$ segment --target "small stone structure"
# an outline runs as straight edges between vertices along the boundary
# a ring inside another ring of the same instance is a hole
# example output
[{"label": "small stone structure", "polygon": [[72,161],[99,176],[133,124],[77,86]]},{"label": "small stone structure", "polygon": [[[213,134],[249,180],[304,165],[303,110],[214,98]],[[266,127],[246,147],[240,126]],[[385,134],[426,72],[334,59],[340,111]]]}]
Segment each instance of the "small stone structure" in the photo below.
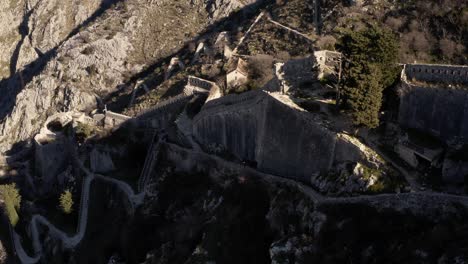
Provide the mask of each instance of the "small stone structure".
[{"label": "small stone structure", "polygon": [[342,54],[338,52],[326,50],[314,51],[314,55],[319,66],[320,71],[318,77],[319,79],[326,78],[330,78],[337,81],[341,78],[342,62]]},{"label": "small stone structure", "polygon": [[183,63],[178,57],[173,57],[175,58],[172,58],[169,65],[167,70],[166,71],[165,76],[165,80],[169,79],[169,78],[172,74],[177,68],[181,70],[183,70],[185,69],[185,65]]},{"label": "small stone structure", "polygon": [[248,68],[248,62],[241,58],[239,58],[237,64],[237,66],[235,70],[227,74],[227,87],[230,88],[241,86],[247,83],[249,79]]},{"label": "small stone structure", "polygon": [[95,122],[90,118],[85,116],[83,113],[68,112],[66,113],[59,113],[48,118],[40,132],[34,138],[35,174],[37,177],[38,182],[36,190],[43,193],[47,192],[65,181],[66,180],[59,177],[66,177],[68,173],[63,173],[70,164],[71,153],[68,138],[65,133],[67,127],[76,126],[76,123],[85,123],[87,124]]},{"label": "small stone structure", "polygon": [[200,92],[209,92],[209,95],[207,101],[210,101],[218,98],[222,96],[222,92],[220,88],[216,83],[203,79],[193,76],[189,76],[188,81],[186,88],[187,89],[197,90]]},{"label": "small stone structure", "polygon": [[213,86],[217,85],[216,84],[210,81],[193,76],[189,76],[186,88],[197,89],[201,89],[203,92],[203,90],[207,92],[211,90]]},{"label": "small stone structure", "polygon": [[310,84],[317,81],[318,75],[317,63],[314,57],[310,56],[304,58],[288,60],[287,62],[283,63],[279,63],[275,64],[276,70],[276,74],[278,78],[281,82],[283,87],[282,92],[285,93],[291,88],[296,88],[296,89],[310,86]]},{"label": "small stone structure", "polygon": [[231,41],[229,37],[229,33],[225,31],[219,34],[214,44],[214,47],[217,52],[223,54],[225,59],[229,59],[232,57],[233,51],[231,47]]},{"label": "small stone structure", "polygon": [[193,64],[197,62],[199,60],[200,56],[202,53],[207,51],[207,47],[205,43],[206,42],[200,42],[197,47],[194,55],[192,59],[191,64]]},{"label": "small stone structure", "polygon": [[149,89],[145,83],[144,84],[143,80],[140,80],[136,82],[134,87],[133,90],[132,95],[130,100],[129,105],[128,107],[132,106],[134,101],[136,97],[137,92],[142,89],[147,93],[149,93]]}]

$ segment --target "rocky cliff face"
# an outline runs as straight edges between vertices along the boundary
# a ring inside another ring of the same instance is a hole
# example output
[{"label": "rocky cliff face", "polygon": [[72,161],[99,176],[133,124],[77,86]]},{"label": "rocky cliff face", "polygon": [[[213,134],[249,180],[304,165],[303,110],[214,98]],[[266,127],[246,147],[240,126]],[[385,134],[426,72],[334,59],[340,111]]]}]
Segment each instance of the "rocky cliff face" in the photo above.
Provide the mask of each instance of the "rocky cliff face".
[{"label": "rocky cliff face", "polygon": [[34,0],[20,0],[18,1],[2,1],[0,14],[2,29],[0,32],[1,39],[0,46],[3,52],[0,58],[1,69],[1,73],[0,77],[7,77],[12,73],[37,59],[43,54],[60,44],[76,27],[84,22],[99,8],[101,1],[96,0],[74,1],[60,1],[54,0],[50,1]]},{"label": "rocky cliff face", "polygon": [[0,74],[2,95],[0,99],[0,150],[5,151],[13,143],[30,138],[38,129],[48,116],[60,111],[76,110],[83,111],[95,108],[100,100],[127,83],[132,76],[139,73],[148,65],[170,56],[190,40],[194,39],[210,25],[227,16],[234,11],[256,1],[230,1],[220,0],[212,1],[204,0],[175,2],[166,0],[99,1],[95,0],[77,1],[71,0],[61,1],[21,0],[19,1],[1,1],[0,6],[0,16],[2,28],[0,32],[0,49],[4,51],[0,56]]}]

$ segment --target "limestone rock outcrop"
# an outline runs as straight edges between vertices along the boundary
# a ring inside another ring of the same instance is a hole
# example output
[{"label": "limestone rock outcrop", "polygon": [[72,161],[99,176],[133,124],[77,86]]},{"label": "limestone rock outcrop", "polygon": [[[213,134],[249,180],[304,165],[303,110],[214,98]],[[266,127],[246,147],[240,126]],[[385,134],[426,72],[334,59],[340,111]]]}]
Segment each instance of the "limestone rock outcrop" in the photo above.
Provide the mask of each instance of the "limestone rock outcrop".
[{"label": "limestone rock outcrop", "polygon": [[11,68],[18,69],[32,62],[42,55],[58,45],[79,25],[88,19],[99,7],[102,1],[97,0],[73,1],[67,1],[53,0],[49,1],[35,0],[19,0],[15,1],[2,1],[0,4],[0,37],[0,50],[2,50],[0,57],[0,79],[9,77]]},{"label": "limestone rock outcrop", "polygon": [[18,1],[1,1],[0,6],[0,20],[2,27],[0,31],[0,87],[2,94],[0,101],[0,152],[7,150],[13,143],[29,139],[37,132],[44,121],[54,113],[68,111],[85,111],[95,109],[101,99],[123,87],[131,76],[140,73],[143,68],[169,56],[182,48],[187,40],[194,39],[209,26],[237,10],[257,1],[231,1],[223,0],[209,1],[205,0],[185,1],[176,4],[171,0],[133,0],[129,1],[109,0],[104,1],[90,0],[76,2],[69,0],[61,1],[22,0]]}]

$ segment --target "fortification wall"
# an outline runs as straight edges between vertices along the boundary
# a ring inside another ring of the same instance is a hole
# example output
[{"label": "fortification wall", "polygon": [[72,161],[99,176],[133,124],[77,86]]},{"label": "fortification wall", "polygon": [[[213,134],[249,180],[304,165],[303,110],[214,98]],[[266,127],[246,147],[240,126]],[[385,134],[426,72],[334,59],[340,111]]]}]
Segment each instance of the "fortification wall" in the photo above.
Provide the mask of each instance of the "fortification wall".
[{"label": "fortification wall", "polygon": [[133,121],[138,127],[145,128],[159,128],[167,125],[167,123],[180,113],[191,99],[193,99],[197,95],[201,95],[205,93],[196,91],[192,86],[188,85],[184,89],[183,93],[171,98],[164,101],[158,104],[154,107],[150,109],[141,112]]},{"label": "fortification wall", "polygon": [[414,128],[427,132],[445,141],[456,140],[460,140],[468,144],[468,91],[464,90],[451,90],[444,87],[437,88],[435,87],[424,87],[412,85],[403,82],[399,87],[400,106],[399,109],[399,122],[403,127]]},{"label": "fortification wall", "polygon": [[257,121],[261,125],[258,130],[258,143],[256,146],[256,159],[258,166],[262,171],[304,181],[309,181],[312,174],[325,173],[329,170],[333,162],[334,153],[336,142],[336,135],[332,132],[324,127],[316,120],[312,119],[310,114],[291,107],[272,97],[268,98],[262,108],[261,115]]},{"label": "fortification wall", "polygon": [[305,83],[313,82],[317,80],[319,74],[317,64],[315,57],[307,57],[309,58],[304,58],[291,60],[287,61],[282,67],[280,71],[284,74],[284,78],[287,83],[292,86],[298,88]]},{"label": "fortification wall", "polygon": [[187,103],[192,99],[194,95],[180,95],[182,96],[177,96],[170,99],[152,109],[148,110],[144,112],[140,115],[135,118],[133,122],[137,122],[136,123],[138,127],[147,129],[150,128],[159,128],[164,127],[180,113],[184,108]]},{"label": "fortification wall", "polygon": [[229,107],[228,106],[237,104],[257,101],[261,99],[261,94],[264,92],[260,90],[255,90],[247,92],[238,95],[236,94],[231,94],[224,96],[221,98],[217,100],[213,100],[208,102],[203,106],[203,110],[204,110],[203,114],[208,114],[206,113],[210,111],[210,109],[214,109],[215,112],[220,111],[221,108]]},{"label": "fortification wall", "polygon": [[[255,161],[259,170],[264,172],[302,181],[309,181],[312,175],[317,174],[327,173],[335,161],[342,162],[341,155],[336,155],[336,149],[343,150],[349,150],[354,153],[361,153],[359,146],[349,141],[339,140],[338,135],[324,126],[320,118],[297,107],[288,97],[275,94],[254,91],[238,95],[232,95],[216,100],[205,108],[194,118],[193,127],[193,134],[196,140],[205,146],[219,146],[236,156],[239,160]],[[354,161],[367,155],[355,155],[351,157],[358,157]]]},{"label": "fortification wall", "polygon": [[407,64],[405,66],[404,73],[408,81],[416,80],[422,82],[440,83],[455,84],[468,84],[468,66],[444,65],[417,64]]},{"label": "fortification wall", "polygon": [[193,76],[189,76],[187,85],[193,87],[200,88],[204,89],[208,91],[215,85],[215,83],[199,78]]}]

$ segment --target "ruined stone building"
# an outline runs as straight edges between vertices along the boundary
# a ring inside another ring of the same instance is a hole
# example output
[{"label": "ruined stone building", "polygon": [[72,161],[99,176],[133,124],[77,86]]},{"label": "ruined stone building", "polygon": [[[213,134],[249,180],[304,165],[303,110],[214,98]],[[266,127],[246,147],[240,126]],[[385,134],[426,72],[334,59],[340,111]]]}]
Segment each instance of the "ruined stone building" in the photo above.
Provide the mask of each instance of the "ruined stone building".
[{"label": "ruined stone building", "polygon": [[282,67],[278,70],[282,73],[282,78],[287,86],[291,87],[300,88],[304,88],[310,86],[314,82],[318,81],[318,73],[317,60],[312,56],[296,59],[292,59],[280,64],[279,66]]},{"label": "ruined stone building", "polygon": [[185,66],[183,62],[177,57],[173,57],[171,60],[169,65],[165,73],[165,75],[164,79],[166,80],[170,78],[174,71],[179,70],[184,70],[185,68]]},{"label": "ruined stone building", "polygon": [[242,58],[238,58],[237,65],[237,66],[234,70],[227,74],[226,79],[227,86],[228,88],[237,87],[246,84],[248,81],[249,76],[248,71],[248,62]]},{"label": "ruined stone building", "polygon": [[232,42],[231,40],[228,32],[224,31],[219,34],[213,46],[215,50],[219,53],[223,54],[225,59],[230,59],[232,56],[233,51],[231,45],[232,47]]},{"label": "ruined stone building", "polygon": [[194,89],[201,92],[209,92],[209,94],[207,100],[208,101],[216,99],[222,96],[222,92],[221,89],[216,83],[203,79],[193,76],[189,76],[186,88],[192,89],[193,90]]},{"label": "ruined stone building", "polygon": [[319,67],[319,72],[318,79],[327,78],[331,79],[337,81],[341,78],[342,64],[342,53],[338,52],[326,50],[315,51],[314,54]]},{"label": "ruined stone building", "polygon": [[436,65],[430,65],[410,64],[404,66],[401,83],[398,88],[400,102],[398,120],[402,127],[416,129],[430,134],[448,143],[453,142],[457,142],[468,143],[468,66]]},{"label": "ruined stone building", "polygon": [[[410,138],[402,138],[396,148],[397,153],[413,167],[417,167],[425,160],[434,166],[442,168],[442,176],[445,183],[462,184],[468,177],[468,152],[463,150],[468,144],[468,66],[418,64],[409,64],[404,66],[401,77],[401,82],[397,88],[400,102],[398,117],[398,121],[401,127],[410,132],[420,133],[416,139],[433,137],[437,140],[423,140],[434,147],[427,147],[420,143],[416,143]],[[442,150],[446,155],[441,155]],[[442,143],[433,144],[437,141]]]},{"label": "ruined stone building", "polygon": [[39,133],[33,138],[34,154],[34,158],[35,162],[34,167],[35,183],[33,187],[35,192],[43,194],[48,192],[63,185],[72,178],[71,172],[67,170],[71,165],[72,152],[70,146],[69,135],[66,134],[71,132],[71,127],[77,127],[81,125],[94,124],[94,120],[86,116],[82,113],[76,112],[68,112],[64,113],[59,113],[48,118]]}]

